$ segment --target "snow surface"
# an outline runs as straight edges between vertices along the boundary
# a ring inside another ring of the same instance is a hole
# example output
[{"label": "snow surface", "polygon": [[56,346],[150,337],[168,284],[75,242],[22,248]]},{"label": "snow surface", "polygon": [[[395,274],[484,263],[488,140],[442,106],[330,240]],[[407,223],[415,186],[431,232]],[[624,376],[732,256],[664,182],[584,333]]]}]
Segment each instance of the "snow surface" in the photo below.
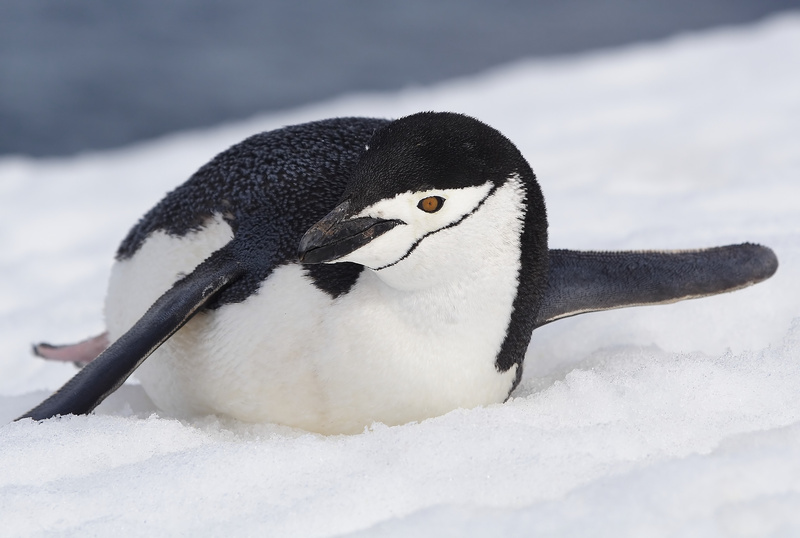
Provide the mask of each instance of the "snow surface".
[{"label": "snow surface", "polygon": [[[127,149],[60,159],[3,158],[0,165],[0,412],[0,535],[119,535],[420,536],[759,536],[800,534],[800,27],[800,12],[752,26],[689,35],[662,42],[545,61],[522,62],[473,78],[386,95],[357,95],[205,132],[184,133]],[[391,428],[378,424],[360,435],[323,437],[274,425],[251,425],[210,417],[186,423],[159,415],[136,383],[128,383],[91,416],[8,424],[75,373],[70,365],[48,364],[29,356],[33,341],[71,342],[102,330],[101,307],[112,256],[118,241],[142,213],[218,151],[256,131],[337,115],[397,116],[428,109],[462,111],[490,123],[515,141],[537,172],[548,203],[552,247],[594,249],[690,248],[749,241],[770,245],[782,264],[770,281],[729,295],[670,305],[591,314],[557,322],[534,332],[523,382],[509,402]]]}]

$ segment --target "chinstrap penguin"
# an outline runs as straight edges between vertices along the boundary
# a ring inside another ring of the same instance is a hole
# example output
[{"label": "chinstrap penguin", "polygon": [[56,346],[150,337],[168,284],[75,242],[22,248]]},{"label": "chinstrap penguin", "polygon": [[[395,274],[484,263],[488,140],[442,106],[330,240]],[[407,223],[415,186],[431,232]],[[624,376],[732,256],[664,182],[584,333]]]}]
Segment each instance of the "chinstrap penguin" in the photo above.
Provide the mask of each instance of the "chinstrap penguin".
[{"label": "chinstrap penguin", "polygon": [[256,135],[221,153],[168,195],[137,223],[120,245],[110,280],[105,309],[107,333],[71,347],[36,346],[43,357],[89,362],[70,382],[25,416],[39,420],[57,415],[88,413],[135,371],[156,406],[175,416],[218,414],[252,422],[272,422],[322,433],[356,433],[375,422],[395,425],[436,416],[454,410],[505,401],[519,382],[526,349],[535,328],[566,316],[627,306],[665,303],[738,289],[770,277],[778,267],[775,255],[766,247],[749,244],[673,252],[585,252],[548,249],[545,202],[533,172],[517,148],[498,131],[470,117],[452,113],[420,113],[393,121],[363,118],[340,118],[298,125]]}]

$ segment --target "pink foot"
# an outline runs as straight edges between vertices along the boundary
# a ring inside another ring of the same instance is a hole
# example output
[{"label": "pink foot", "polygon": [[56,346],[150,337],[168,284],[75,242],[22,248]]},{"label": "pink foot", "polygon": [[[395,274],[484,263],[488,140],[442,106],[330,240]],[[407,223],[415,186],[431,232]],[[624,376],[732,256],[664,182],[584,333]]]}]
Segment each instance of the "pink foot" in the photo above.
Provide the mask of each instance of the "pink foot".
[{"label": "pink foot", "polygon": [[97,336],[87,339],[75,344],[55,346],[45,343],[37,344],[33,346],[33,353],[37,356],[49,360],[72,362],[79,367],[83,367],[94,359],[108,347],[109,343],[107,333],[105,332]]}]

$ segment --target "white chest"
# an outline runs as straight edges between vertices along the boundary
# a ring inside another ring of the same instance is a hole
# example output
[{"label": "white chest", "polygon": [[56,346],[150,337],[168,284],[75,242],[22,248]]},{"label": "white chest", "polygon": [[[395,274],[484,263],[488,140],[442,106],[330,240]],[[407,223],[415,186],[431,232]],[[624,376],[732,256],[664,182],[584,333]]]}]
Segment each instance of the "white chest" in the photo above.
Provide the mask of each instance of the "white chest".
[{"label": "white chest", "polygon": [[[505,333],[504,323],[490,321],[480,324],[473,317],[461,318],[458,312],[440,312],[436,308],[413,315],[398,308],[375,287],[361,281],[353,292],[336,301],[310,286],[296,265],[279,268],[257,295],[250,298],[247,305],[227,305],[214,313],[196,318],[147,362],[139,377],[159,405],[176,412],[222,413],[248,421],[276,422],[324,433],[354,433],[377,421],[392,425],[433,417],[454,409],[503,401],[509,392],[515,372],[498,373],[493,363]],[[369,272],[361,280],[375,279]]]}]

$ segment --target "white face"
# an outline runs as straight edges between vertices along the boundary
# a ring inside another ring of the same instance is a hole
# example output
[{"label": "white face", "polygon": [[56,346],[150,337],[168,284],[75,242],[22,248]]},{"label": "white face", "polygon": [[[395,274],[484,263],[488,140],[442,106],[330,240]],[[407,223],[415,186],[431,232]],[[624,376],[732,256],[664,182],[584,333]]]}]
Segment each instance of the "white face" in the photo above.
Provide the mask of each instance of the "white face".
[{"label": "white face", "polygon": [[427,191],[401,193],[390,199],[385,199],[365,208],[355,217],[369,217],[390,220],[396,219],[404,222],[360,248],[336,261],[355,262],[375,270],[379,270],[392,266],[410,255],[422,242],[462,220],[477,210],[486,200],[492,191],[491,181],[482,185],[457,189],[436,189]]}]

